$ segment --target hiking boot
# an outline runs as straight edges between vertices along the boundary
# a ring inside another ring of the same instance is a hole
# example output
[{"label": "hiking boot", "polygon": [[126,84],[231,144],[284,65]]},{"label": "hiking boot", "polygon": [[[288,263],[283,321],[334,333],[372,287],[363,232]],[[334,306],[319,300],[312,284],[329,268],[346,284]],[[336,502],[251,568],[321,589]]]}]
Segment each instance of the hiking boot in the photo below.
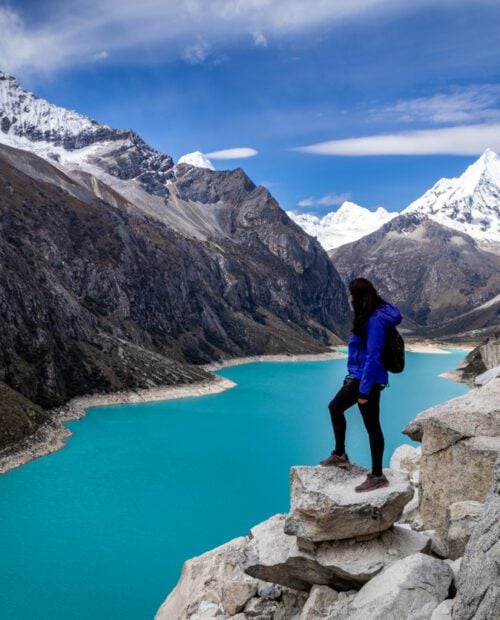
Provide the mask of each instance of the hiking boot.
[{"label": "hiking boot", "polygon": [[359,485],[355,487],[355,492],[366,492],[389,486],[389,481],[385,475],[379,476],[375,476],[372,474],[368,474],[365,481]]},{"label": "hiking boot", "polygon": [[320,462],[320,466],[335,466],[339,467],[343,469],[350,469],[351,463],[349,462],[347,454],[340,456],[332,452],[330,456]]}]

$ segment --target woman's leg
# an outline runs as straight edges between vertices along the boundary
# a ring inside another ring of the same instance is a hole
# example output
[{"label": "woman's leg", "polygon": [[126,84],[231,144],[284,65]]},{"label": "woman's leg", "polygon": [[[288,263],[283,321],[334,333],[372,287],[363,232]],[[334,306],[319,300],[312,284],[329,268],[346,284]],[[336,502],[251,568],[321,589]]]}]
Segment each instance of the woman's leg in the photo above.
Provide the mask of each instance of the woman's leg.
[{"label": "woman's leg", "polygon": [[374,385],[370,393],[369,398],[367,403],[363,405],[358,405],[362,415],[365,426],[368,432],[369,437],[372,461],[372,474],[375,476],[383,476],[382,465],[384,447],[384,438],[380,423],[380,397],[381,389],[379,385]]},{"label": "woman's leg", "polygon": [[335,439],[335,448],[334,453],[340,456],[345,454],[346,421],[344,412],[357,402],[358,384],[344,385],[339,391],[329,404],[329,408]]}]

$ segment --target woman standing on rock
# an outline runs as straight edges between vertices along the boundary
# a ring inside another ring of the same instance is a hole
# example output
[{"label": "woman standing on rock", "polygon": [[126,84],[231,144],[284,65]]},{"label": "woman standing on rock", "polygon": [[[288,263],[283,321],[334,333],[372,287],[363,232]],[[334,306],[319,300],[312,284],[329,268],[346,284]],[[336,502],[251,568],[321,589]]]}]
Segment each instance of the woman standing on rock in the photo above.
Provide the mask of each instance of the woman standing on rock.
[{"label": "woman standing on rock", "polygon": [[380,424],[380,394],[388,382],[388,374],[383,365],[381,357],[388,330],[401,322],[401,314],[397,307],[385,302],[379,295],[371,282],[363,278],[357,278],[349,284],[349,299],[354,312],[354,321],[348,344],[348,373],[340,390],[330,403],[329,407],[335,438],[335,449],[330,456],[319,463],[324,466],[334,466],[349,469],[351,465],[345,450],[346,421],[344,412],[357,403],[369,436],[372,461],[372,471],[364,482],[354,488],[358,492],[369,491],[387,486],[389,482],[382,470],[382,463],[384,447],[384,438]]}]

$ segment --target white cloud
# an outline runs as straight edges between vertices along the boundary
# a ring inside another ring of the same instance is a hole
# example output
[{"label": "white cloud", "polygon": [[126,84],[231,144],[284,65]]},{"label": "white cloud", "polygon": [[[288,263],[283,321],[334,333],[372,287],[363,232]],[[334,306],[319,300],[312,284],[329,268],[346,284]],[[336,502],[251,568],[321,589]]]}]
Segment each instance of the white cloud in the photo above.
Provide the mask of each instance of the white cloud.
[{"label": "white cloud", "polygon": [[207,43],[203,42],[199,42],[197,43],[186,47],[182,55],[183,59],[187,62],[191,64],[201,64],[207,59],[210,54],[210,47]]},{"label": "white cloud", "polygon": [[302,200],[297,203],[300,207],[332,206],[337,206],[342,204],[351,197],[348,193],[340,194],[335,194],[331,193],[319,198],[310,197]]},{"label": "white cloud", "polygon": [[258,31],[257,31],[253,33],[252,32],[253,41],[255,46],[258,47],[266,47],[268,46],[268,42],[266,37],[262,32]]},{"label": "white cloud", "polygon": [[435,129],[376,135],[328,141],[292,149],[300,152],[324,155],[360,156],[375,155],[421,155],[438,154],[461,155],[479,155],[488,147],[496,151],[500,151],[500,123],[489,124],[467,125]]},{"label": "white cloud", "polygon": [[234,159],[247,158],[252,157],[258,154],[258,151],[252,148],[246,147],[238,147],[235,148],[220,150],[208,153],[206,153],[206,156],[211,159]]},{"label": "white cloud", "polygon": [[104,50],[94,54],[93,59],[97,61],[104,60],[108,58],[109,57],[109,53],[105,50]]},{"label": "white cloud", "polygon": [[418,98],[407,100],[400,100],[396,104],[381,110],[372,110],[372,114],[375,118],[394,119],[399,121],[410,122],[455,123],[461,123],[468,124],[482,122],[500,122],[500,85],[494,84],[472,85],[467,87],[455,88],[451,93],[438,93],[430,97]]},{"label": "white cloud", "polygon": [[[318,0],[310,3],[299,0],[188,0],[181,2],[174,0],[142,0],[138,2],[124,2],[120,0],[69,0],[46,3],[44,17],[35,22],[24,22],[21,11],[0,4],[0,66],[11,73],[53,71],[85,62],[95,54],[95,50],[107,50],[116,63],[120,59],[139,63],[151,61],[151,52],[163,60],[176,59],[185,56],[190,62],[194,59],[199,62],[205,52],[195,42],[201,35],[205,45],[212,47],[225,46],[239,40],[248,42],[248,35],[253,36],[254,42],[263,44],[267,36],[284,36],[334,24],[346,19],[366,19],[370,13],[402,12],[432,4],[435,0],[416,0],[412,3],[402,0]],[[451,5],[471,0],[440,0]]]}]

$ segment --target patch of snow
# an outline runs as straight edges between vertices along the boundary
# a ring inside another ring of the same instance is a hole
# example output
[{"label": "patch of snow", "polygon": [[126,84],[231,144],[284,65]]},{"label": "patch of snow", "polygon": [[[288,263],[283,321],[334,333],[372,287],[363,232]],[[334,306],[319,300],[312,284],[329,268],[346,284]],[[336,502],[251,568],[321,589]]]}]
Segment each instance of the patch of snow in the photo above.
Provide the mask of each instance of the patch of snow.
[{"label": "patch of snow", "polygon": [[196,151],[191,153],[184,155],[178,160],[178,164],[187,164],[196,167],[208,169],[214,171],[216,170],[212,163],[201,151]]},{"label": "patch of snow", "polygon": [[326,251],[357,240],[373,232],[398,215],[398,213],[387,211],[380,206],[375,212],[349,201],[345,201],[338,210],[329,213],[322,217],[311,214],[288,211],[288,216],[308,233],[317,238]]}]

